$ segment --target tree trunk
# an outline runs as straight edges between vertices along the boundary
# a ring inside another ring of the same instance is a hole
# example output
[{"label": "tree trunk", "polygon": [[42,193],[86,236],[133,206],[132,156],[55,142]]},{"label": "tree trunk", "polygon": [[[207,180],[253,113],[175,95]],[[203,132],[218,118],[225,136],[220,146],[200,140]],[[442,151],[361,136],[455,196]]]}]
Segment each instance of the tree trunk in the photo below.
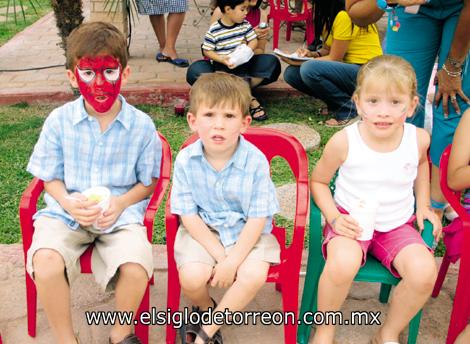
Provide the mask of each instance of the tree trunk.
[{"label": "tree trunk", "polygon": [[59,35],[61,38],[61,43],[59,44],[66,52],[66,40],[71,31],[81,24],[84,20],[82,8],[82,0],[51,0],[51,4],[55,15],[57,28],[59,29]]}]

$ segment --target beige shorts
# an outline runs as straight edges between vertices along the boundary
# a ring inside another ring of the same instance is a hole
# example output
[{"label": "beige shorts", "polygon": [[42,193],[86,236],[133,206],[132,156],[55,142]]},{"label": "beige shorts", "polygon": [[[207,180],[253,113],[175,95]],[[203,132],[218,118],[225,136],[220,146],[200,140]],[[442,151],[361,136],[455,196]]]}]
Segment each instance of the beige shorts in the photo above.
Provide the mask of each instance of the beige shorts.
[{"label": "beige shorts", "polygon": [[81,271],[79,258],[91,243],[95,244],[92,256],[92,269],[96,282],[106,291],[114,289],[118,274],[118,269],[120,265],[130,262],[140,264],[146,271],[149,278],[153,275],[153,261],[152,248],[147,238],[146,228],[139,224],[131,224],[123,226],[109,234],[96,235],[81,228],[72,231],[62,220],[41,216],[34,223],[35,230],[33,235],[32,244],[28,251],[26,269],[34,280],[34,268],[31,260],[38,249],[52,249],[58,252],[64,259],[67,279],[71,284]]},{"label": "beige shorts", "polygon": [[[216,261],[204,247],[190,235],[190,233],[180,224],[176,236],[174,250],[175,260],[178,267],[179,268],[187,263],[204,263],[212,266],[216,266]],[[271,264],[280,264],[280,246],[274,235],[270,234],[262,234],[259,239],[246,258],[247,259],[253,259],[267,262]],[[227,255],[234,246],[234,245],[230,246],[224,248]],[[219,238],[217,231],[213,230],[211,231]]]}]

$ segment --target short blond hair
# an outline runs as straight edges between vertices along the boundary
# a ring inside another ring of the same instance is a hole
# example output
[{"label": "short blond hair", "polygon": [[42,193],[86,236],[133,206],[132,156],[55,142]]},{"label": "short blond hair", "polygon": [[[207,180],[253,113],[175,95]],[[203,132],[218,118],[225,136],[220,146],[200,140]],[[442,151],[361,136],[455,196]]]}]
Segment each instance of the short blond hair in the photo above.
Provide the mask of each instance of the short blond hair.
[{"label": "short blond hair", "polygon": [[362,87],[371,81],[380,83],[385,85],[390,89],[398,89],[398,91],[405,93],[409,93],[411,99],[417,96],[417,80],[415,71],[409,62],[400,57],[392,55],[382,55],[372,59],[360,68],[357,78],[357,85],[354,94],[359,97]]},{"label": "short blond hair", "polygon": [[225,104],[229,106],[238,106],[245,118],[248,114],[252,97],[249,85],[240,77],[230,74],[222,72],[217,72],[215,73],[206,73],[201,75],[193,85],[190,92],[190,112],[196,115],[201,104],[204,104],[209,107],[212,107],[218,104]]}]

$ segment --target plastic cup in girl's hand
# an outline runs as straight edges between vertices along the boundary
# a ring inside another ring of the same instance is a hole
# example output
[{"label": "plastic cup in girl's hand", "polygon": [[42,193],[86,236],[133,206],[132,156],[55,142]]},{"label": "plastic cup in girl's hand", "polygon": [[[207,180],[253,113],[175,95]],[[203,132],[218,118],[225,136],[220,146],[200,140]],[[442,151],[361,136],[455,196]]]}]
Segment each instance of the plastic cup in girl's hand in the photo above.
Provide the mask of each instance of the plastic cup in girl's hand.
[{"label": "plastic cup in girl's hand", "polygon": [[353,209],[351,209],[350,215],[357,221],[362,231],[361,235],[356,240],[364,241],[371,240],[374,232],[376,215],[379,203],[376,199],[362,199],[358,201]]},{"label": "plastic cup in girl's hand", "polygon": [[[109,208],[110,204],[110,200],[111,194],[110,190],[106,187],[102,186],[96,186],[98,187],[93,187],[86,190],[81,193],[89,199],[97,202],[96,208],[97,207],[101,208],[101,215]],[[102,233],[101,229],[98,224],[96,220],[91,227],[87,228],[87,229],[93,232],[93,229],[98,230],[97,233]]]}]

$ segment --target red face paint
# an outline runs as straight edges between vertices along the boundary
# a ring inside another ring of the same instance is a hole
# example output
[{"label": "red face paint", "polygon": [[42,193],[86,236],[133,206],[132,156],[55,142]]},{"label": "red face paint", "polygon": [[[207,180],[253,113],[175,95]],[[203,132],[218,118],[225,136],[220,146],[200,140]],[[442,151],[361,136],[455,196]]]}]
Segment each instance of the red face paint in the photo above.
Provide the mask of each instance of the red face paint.
[{"label": "red face paint", "polygon": [[122,72],[119,60],[109,55],[106,56],[84,57],[79,60],[75,69],[75,76],[76,76],[80,92],[88,103],[92,106],[95,111],[99,113],[104,113],[110,110],[119,95],[121,86],[121,78]]}]

